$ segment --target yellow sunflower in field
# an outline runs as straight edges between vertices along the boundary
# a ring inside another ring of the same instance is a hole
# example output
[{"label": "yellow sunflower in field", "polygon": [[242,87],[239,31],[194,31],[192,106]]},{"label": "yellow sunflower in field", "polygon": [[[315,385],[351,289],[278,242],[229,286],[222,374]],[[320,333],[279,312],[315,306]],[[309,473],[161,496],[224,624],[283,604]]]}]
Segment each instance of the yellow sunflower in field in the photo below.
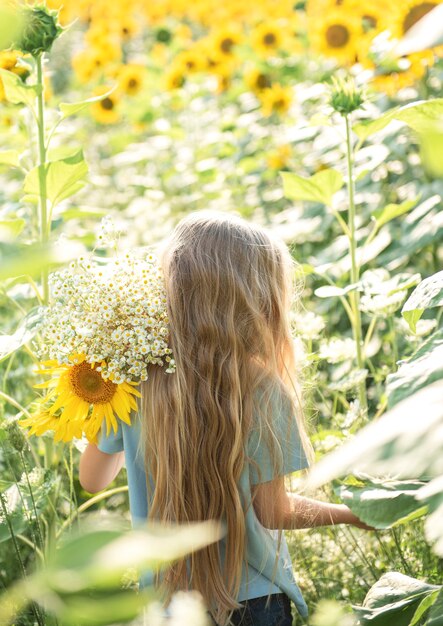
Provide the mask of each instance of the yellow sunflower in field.
[{"label": "yellow sunflower in field", "polygon": [[[114,383],[111,379],[105,380],[95,368],[95,364],[88,363],[83,355],[74,355],[70,363],[61,365],[55,360],[44,361],[38,373],[50,376],[50,379],[34,386],[38,388],[49,388],[46,396],[39,401],[42,408],[29,418],[21,421],[22,426],[31,428],[31,434],[39,435],[48,430],[55,430],[55,439],[66,441],[79,436],[84,432],[89,441],[95,442],[101,424],[105,419],[107,435],[112,431],[116,432],[118,427],[117,418],[130,425],[130,412],[138,409],[134,396],[141,397],[140,392],[133,387],[138,383]],[[49,401],[53,402],[50,407],[46,406]]]},{"label": "yellow sunflower in field", "polygon": [[271,88],[265,90],[260,94],[260,98],[262,105],[262,111],[265,116],[269,116],[273,114],[284,114],[289,108],[293,99],[292,94],[292,90],[279,84],[275,83]]},{"label": "yellow sunflower in field", "polygon": [[212,38],[212,44],[216,54],[224,56],[230,56],[234,54],[235,47],[240,43],[242,38],[241,33],[237,30],[232,28],[226,27],[212,33],[211,40]]},{"label": "yellow sunflower in field", "polygon": [[[96,121],[102,124],[113,124],[118,122],[120,118],[118,109],[119,101],[119,95],[114,91],[101,100],[91,104],[91,113]],[[101,85],[94,92],[94,96],[102,95],[109,91],[109,87]]]},{"label": "yellow sunflower in field", "polygon": [[133,64],[128,64],[121,67],[118,73],[118,79],[121,90],[125,93],[132,96],[138,93],[142,88],[145,76],[145,70],[144,65],[132,63]]},{"label": "yellow sunflower in field", "polygon": [[259,54],[263,56],[269,56],[277,53],[282,46],[285,38],[284,30],[275,22],[264,22],[254,28],[251,33],[251,44],[254,50]]},{"label": "yellow sunflower in field", "polygon": [[308,36],[311,49],[315,52],[334,58],[340,63],[346,65],[351,65],[356,61],[358,53],[359,39],[361,32],[359,21],[355,16],[339,8],[330,11],[320,18],[308,19]]},{"label": "yellow sunflower in field", "polygon": [[175,62],[167,70],[164,75],[164,83],[166,90],[171,91],[183,87],[186,81],[186,70],[182,65]]},{"label": "yellow sunflower in field", "polygon": [[[432,49],[411,54],[404,58],[400,59],[400,64],[404,69],[385,74],[379,74],[374,77],[373,82],[374,87],[392,96],[400,89],[412,86],[425,75],[427,69],[435,63],[435,57],[441,54],[443,47],[439,46]],[[428,1],[418,0],[405,0],[405,2],[397,3],[394,11],[389,13],[389,22],[388,27],[394,39],[400,39],[422,18],[443,1],[439,0]]]},{"label": "yellow sunflower in field", "polygon": [[266,71],[259,68],[253,68],[245,73],[244,79],[246,84],[251,91],[258,94],[262,93],[266,89],[272,88],[272,80],[270,75]]}]

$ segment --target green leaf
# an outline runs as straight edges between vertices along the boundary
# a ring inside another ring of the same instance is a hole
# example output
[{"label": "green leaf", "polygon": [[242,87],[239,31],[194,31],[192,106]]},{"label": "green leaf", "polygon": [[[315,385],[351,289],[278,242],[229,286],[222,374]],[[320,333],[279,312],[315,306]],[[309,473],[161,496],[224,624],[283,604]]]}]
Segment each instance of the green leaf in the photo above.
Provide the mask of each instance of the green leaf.
[{"label": "green leaf", "polygon": [[20,218],[10,219],[0,220],[0,241],[8,242],[16,238],[22,231],[26,223],[24,219]]},{"label": "green leaf", "polygon": [[[157,567],[162,564],[170,562],[220,539],[223,535],[220,524],[205,522],[172,527],[154,524],[149,524],[126,533],[115,531],[94,531],[71,538],[57,552],[45,575],[50,582],[53,589],[66,592],[74,586],[78,590],[93,586],[104,586],[117,583],[127,568],[143,569]],[[69,571],[69,578],[59,573]]]},{"label": "green leaf", "polygon": [[362,141],[371,135],[383,129],[393,120],[401,121],[417,132],[433,132],[435,127],[439,125],[443,114],[443,97],[429,100],[411,103],[402,107],[397,107],[388,111],[375,120],[366,120],[353,126],[353,130]]},{"label": "green leaf", "polygon": [[439,586],[428,584],[397,572],[388,572],[381,577],[371,588],[368,592],[362,606],[353,606],[353,609],[358,616],[360,626],[408,626],[422,600],[440,590]]},{"label": "green leaf", "polygon": [[341,173],[333,169],[325,169],[315,174],[309,178],[305,178],[294,173],[285,172],[281,172],[283,183],[284,193],[286,197],[292,200],[301,200],[319,202],[330,206],[334,194],[342,188],[343,184],[343,177]]},{"label": "green leaf", "polygon": [[38,93],[38,88],[34,85],[27,85],[23,83],[19,76],[11,72],[0,68],[0,77],[2,81],[6,98],[11,104],[25,104],[33,109]]},{"label": "green leaf", "polygon": [[386,391],[388,398],[388,404],[390,408],[435,381],[443,380],[443,330],[439,330],[429,337],[406,362],[403,362],[395,373],[388,375],[386,382]]},{"label": "green leaf", "polygon": [[423,514],[427,511],[422,502],[417,501],[415,495],[425,483],[418,481],[375,480],[367,481],[364,487],[348,485],[342,485],[336,491],[345,504],[362,520],[366,523],[377,528],[387,528],[407,518],[410,519],[410,515],[419,511]]},{"label": "green leaf", "polygon": [[[65,159],[50,162],[46,165],[47,187],[47,196],[52,205],[54,206],[75,193],[84,186],[88,168],[84,160],[82,151],[80,150],[74,155]],[[24,182],[24,191],[28,195],[28,199],[37,201],[39,196],[39,167],[37,166],[30,171],[27,175]]]},{"label": "green leaf", "polygon": [[436,601],[440,592],[437,590],[432,592],[423,599],[418,606],[409,625],[410,626],[415,626],[419,623],[421,619],[425,614],[433,605]]},{"label": "green leaf", "polygon": [[37,332],[42,319],[42,315],[39,308],[37,307],[31,310],[21,321],[16,330],[12,335],[0,335],[0,362],[33,338]]},{"label": "green leaf", "polygon": [[0,152],[0,165],[8,165],[14,167],[19,167],[20,165],[19,161],[20,155],[19,151],[13,150],[9,150]]},{"label": "green leaf", "polygon": [[443,122],[441,122],[439,126],[436,126],[434,130],[425,132],[419,133],[420,151],[423,165],[427,173],[432,177],[443,177],[443,160],[441,156],[443,153]]},{"label": "green leaf", "polygon": [[29,275],[33,277],[39,277],[42,270],[46,268],[50,265],[57,265],[65,263],[77,257],[84,252],[84,247],[70,241],[65,242],[61,245],[57,245],[50,243],[43,245],[39,244],[21,245],[3,244],[0,249],[0,281],[11,278],[23,275]]},{"label": "green leaf", "polygon": [[441,590],[430,612],[430,614],[426,622],[425,626],[443,626],[443,590]]},{"label": "green leaf", "polygon": [[133,589],[125,590],[115,588],[106,593],[89,592],[82,594],[74,594],[58,597],[62,602],[54,604],[54,611],[60,623],[67,626],[107,626],[111,624],[122,624],[134,620],[140,613],[154,598],[153,590],[144,589],[136,594]]},{"label": "green leaf", "polygon": [[23,24],[23,18],[20,12],[16,10],[13,6],[9,6],[4,2],[2,2],[0,8],[0,50],[5,50],[11,46],[20,34]]},{"label": "green leaf", "polygon": [[405,303],[401,311],[403,316],[408,323],[412,331],[416,332],[416,323],[421,317],[425,309],[443,305],[443,270],[422,280]]},{"label": "green leaf", "polygon": [[364,473],[374,476],[395,475],[397,479],[405,479],[440,476],[443,472],[443,458],[441,452],[441,440],[434,434],[443,427],[443,381],[440,380],[421,389],[413,395],[398,403],[380,419],[370,424],[357,433],[353,439],[324,457],[310,470],[307,480],[308,487],[317,487],[335,478],[349,474]]},{"label": "green leaf", "polygon": [[115,91],[116,87],[115,86],[103,94],[85,100],[74,103],[60,103],[59,107],[63,119],[76,114],[80,112],[86,108],[91,104],[103,100],[111,95]]},{"label": "green leaf", "polygon": [[372,217],[375,218],[376,225],[377,229],[393,219],[402,215],[406,213],[416,205],[417,199],[408,200],[400,204],[389,204],[382,208],[376,210],[372,213]]}]

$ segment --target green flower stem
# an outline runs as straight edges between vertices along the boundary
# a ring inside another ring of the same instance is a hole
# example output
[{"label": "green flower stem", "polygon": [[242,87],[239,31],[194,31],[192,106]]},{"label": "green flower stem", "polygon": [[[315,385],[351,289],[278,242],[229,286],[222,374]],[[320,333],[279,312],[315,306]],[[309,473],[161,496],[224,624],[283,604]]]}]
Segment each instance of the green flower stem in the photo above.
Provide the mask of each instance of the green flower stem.
[{"label": "green flower stem", "polygon": [[16,534],[16,538],[18,539],[33,549],[40,559],[41,559],[42,563],[44,562],[45,558],[43,553],[34,542],[30,541],[26,536],[20,534]]},{"label": "green flower stem", "polygon": [[[4,497],[4,493],[0,493],[0,498],[1,508],[7,524],[14,547],[20,567],[21,572],[23,580],[26,580],[27,578],[26,570],[22,559],[19,547],[17,542],[17,538],[11,522],[10,517]],[[44,623],[35,603],[32,603],[32,608],[36,619],[39,626],[44,626]]]},{"label": "green flower stem", "polygon": [[371,319],[365,338],[363,348],[363,355],[365,359],[365,357],[367,348],[372,337],[373,331],[374,331],[377,320],[377,316],[375,314]]},{"label": "green flower stem", "polygon": [[37,534],[39,542],[40,549],[43,549],[44,545],[43,537],[42,535],[40,523],[33,491],[30,481],[25,457],[22,450],[19,454],[21,460],[26,478],[28,488],[33,508],[35,518],[35,522],[37,530]]},{"label": "green flower stem", "polygon": [[[44,91],[42,61],[42,53],[36,57],[37,75],[37,87],[38,91],[37,102],[38,107],[37,114],[39,161],[38,167],[40,199],[40,241],[43,246],[47,243],[49,230],[48,224],[47,197],[46,172],[46,154],[44,116]],[[44,305],[47,305],[49,300],[48,273],[47,267],[42,270],[42,283],[43,295],[42,300]]]},{"label": "green flower stem", "polygon": [[20,403],[10,396],[4,392],[0,390],[0,397],[23,413],[27,418],[30,418],[31,416],[27,409],[20,404]]},{"label": "green flower stem", "polygon": [[95,504],[115,494],[124,492],[128,491],[127,485],[125,486],[117,487],[98,494],[85,502],[76,509],[71,517],[65,520],[57,534],[57,537],[59,537],[65,529],[66,527],[70,526],[76,517],[89,508]]},{"label": "green flower stem", "polygon": [[[355,203],[355,194],[353,168],[353,156],[351,136],[351,124],[349,114],[344,116],[346,125],[347,163],[349,207],[348,223],[350,248],[351,268],[351,284],[357,284],[359,280],[359,269],[356,252],[357,244],[355,234],[355,216],[356,212]],[[349,299],[354,317],[352,326],[356,349],[356,356],[357,366],[360,370],[364,368],[364,361],[362,337],[362,327],[360,309],[360,297],[358,289],[354,289],[349,295]],[[360,406],[366,416],[368,408],[365,381],[363,381],[358,385]]]}]

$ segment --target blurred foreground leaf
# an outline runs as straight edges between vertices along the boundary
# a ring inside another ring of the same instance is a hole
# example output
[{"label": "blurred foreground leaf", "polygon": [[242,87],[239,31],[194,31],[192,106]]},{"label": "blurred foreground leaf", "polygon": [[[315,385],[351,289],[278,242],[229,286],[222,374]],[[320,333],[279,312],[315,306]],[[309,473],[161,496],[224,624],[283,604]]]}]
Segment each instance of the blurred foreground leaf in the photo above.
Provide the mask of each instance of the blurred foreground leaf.
[{"label": "blurred foreground leaf", "polygon": [[121,582],[128,569],[136,569],[139,575],[143,570],[158,570],[162,566],[221,539],[224,533],[221,525],[214,522],[203,522],[179,526],[167,526],[151,523],[131,531],[103,530],[88,532],[67,539],[56,551],[44,569],[38,571],[24,582],[20,582],[0,598],[0,622],[11,623],[15,614],[11,600],[21,594],[29,602],[33,600],[55,615],[64,624],[79,626],[104,626],[108,624],[119,623],[134,619],[155,596],[153,588],[146,588],[137,594],[134,590],[129,591],[122,589]]},{"label": "blurred foreground leaf", "polygon": [[[443,44],[443,7],[439,4],[427,13],[407,31],[403,38],[397,43],[392,52],[395,55],[402,56],[428,49],[438,45]],[[430,2],[428,6],[432,6]]]},{"label": "blurred foreground leaf", "polygon": [[0,5],[0,50],[9,48],[13,42],[17,39],[23,26],[23,18],[22,14],[10,5],[8,6],[4,1]]},{"label": "blurred foreground leaf", "polygon": [[28,275],[34,277],[38,277],[43,269],[51,265],[59,265],[68,262],[83,253],[84,249],[82,245],[71,241],[64,241],[62,244],[50,243],[43,245],[39,243],[27,245],[0,244],[0,281],[6,279],[23,275]]},{"label": "blurred foreground leaf", "polygon": [[[335,478],[349,474],[363,472],[372,475],[395,475],[399,479],[418,479],[424,476],[440,476],[443,472],[443,457],[441,453],[443,430],[443,381],[438,381],[424,388],[397,404],[381,418],[365,427],[349,442],[327,455],[314,465],[307,478],[307,487],[317,487]],[[438,438],[435,433],[442,433]]]}]

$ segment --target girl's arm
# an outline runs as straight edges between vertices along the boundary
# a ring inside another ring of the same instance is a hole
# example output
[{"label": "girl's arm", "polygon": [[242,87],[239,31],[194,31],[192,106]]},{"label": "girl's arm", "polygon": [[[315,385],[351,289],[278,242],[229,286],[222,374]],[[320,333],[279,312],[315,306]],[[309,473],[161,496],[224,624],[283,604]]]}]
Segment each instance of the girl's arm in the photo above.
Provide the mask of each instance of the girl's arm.
[{"label": "girl's arm", "polygon": [[81,456],[79,468],[79,478],[81,486],[90,493],[95,493],[104,489],[113,481],[118,474],[124,463],[124,452],[119,452],[112,454],[108,454],[100,451],[96,445],[90,443]]},{"label": "girl's arm", "polygon": [[338,524],[350,524],[368,530],[374,529],[361,521],[346,505],[319,501],[285,491],[284,478],[280,476],[271,481],[252,486],[253,503],[254,509],[258,519],[263,526],[270,529],[299,529]]}]

